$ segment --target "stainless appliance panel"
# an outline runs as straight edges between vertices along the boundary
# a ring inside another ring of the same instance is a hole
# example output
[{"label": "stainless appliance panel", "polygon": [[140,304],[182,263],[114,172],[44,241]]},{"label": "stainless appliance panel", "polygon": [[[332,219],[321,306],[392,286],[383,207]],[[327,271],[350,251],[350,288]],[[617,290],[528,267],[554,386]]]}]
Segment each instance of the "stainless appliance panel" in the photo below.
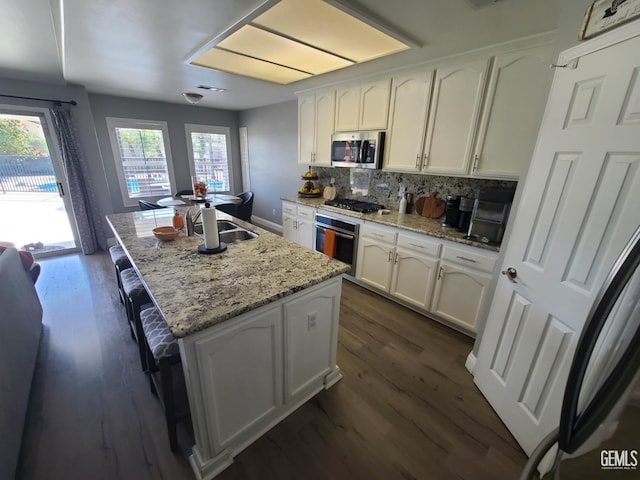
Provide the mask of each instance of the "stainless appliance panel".
[{"label": "stainless appliance panel", "polygon": [[341,133],[332,135],[331,152],[332,167],[340,167],[377,169],[381,168],[382,154],[384,147],[385,132],[377,131]]},{"label": "stainless appliance panel", "polygon": [[334,231],[336,236],[336,251],[334,258],[350,265],[351,269],[346,273],[353,276],[355,275],[358,238],[359,225],[351,223],[325,215],[316,214],[316,233],[315,250],[322,253],[324,252],[325,240],[325,232],[329,229]]}]

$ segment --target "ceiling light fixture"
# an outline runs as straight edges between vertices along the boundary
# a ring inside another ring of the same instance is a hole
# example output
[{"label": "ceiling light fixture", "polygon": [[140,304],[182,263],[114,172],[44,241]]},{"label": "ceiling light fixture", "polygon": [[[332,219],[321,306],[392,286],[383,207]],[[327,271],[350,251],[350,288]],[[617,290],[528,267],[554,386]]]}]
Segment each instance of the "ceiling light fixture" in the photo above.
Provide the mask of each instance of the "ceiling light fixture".
[{"label": "ceiling light fixture", "polygon": [[262,4],[244,18],[196,49],[186,60],[190,64],[281,84],[286,84],[405,50],[420,45],[390,26],[385,25],[370,12],[357,11],[348,0],[264,0]]},{"label": "ceiling light fixture", "polygon": [[183,95],[183,96],[187,102],[194,105],[198,103],[203,99],[203,95],[198,93],[186,92],[181,94]]}]

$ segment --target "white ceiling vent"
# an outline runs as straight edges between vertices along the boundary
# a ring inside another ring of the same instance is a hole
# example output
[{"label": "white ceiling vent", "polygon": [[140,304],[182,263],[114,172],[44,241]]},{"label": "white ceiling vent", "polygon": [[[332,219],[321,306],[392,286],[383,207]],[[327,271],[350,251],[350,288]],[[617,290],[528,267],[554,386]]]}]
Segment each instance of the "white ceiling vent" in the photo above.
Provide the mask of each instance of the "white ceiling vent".
[{"label": "white ceiling vent", "polygon": [[476,9],[491,5],[492,5],[499,2],[501,0],[465,0],[472,8]]}]

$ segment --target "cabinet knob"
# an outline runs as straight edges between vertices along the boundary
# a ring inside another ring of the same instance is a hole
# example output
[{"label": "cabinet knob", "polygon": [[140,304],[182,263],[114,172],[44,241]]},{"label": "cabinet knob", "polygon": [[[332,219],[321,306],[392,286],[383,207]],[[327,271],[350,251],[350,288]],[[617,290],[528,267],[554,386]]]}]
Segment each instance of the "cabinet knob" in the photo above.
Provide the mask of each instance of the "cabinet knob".
[{"label": "cabinet knob", "polygon": [[513,283],[519,283],[516,281],[517,275],[517,271],[516,269],[512,267],[508,267],[507,269],[501,272],[504,275]]},{"label": "cabinet knob", "polygon": [[416,156],[416,168],[417,170],[420,166],[420,159],[421,155],[418,153]]}]

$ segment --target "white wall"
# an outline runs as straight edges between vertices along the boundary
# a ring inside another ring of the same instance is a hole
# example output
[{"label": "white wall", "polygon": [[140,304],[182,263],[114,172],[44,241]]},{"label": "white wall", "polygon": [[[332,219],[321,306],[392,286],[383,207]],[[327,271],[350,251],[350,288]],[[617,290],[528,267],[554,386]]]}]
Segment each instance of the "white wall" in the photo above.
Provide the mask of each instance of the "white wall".
[{"label": "white wall", "polygon": [[240,112],[239,126],[246,126],[248,130],[251,188],[255,195],[253,215],[277,224],[281,224],[281,195],[294,195],[302,185],[301,175],[306,171],[306,166],[297,164],[298,139],[297,126],[297,100]]}]

